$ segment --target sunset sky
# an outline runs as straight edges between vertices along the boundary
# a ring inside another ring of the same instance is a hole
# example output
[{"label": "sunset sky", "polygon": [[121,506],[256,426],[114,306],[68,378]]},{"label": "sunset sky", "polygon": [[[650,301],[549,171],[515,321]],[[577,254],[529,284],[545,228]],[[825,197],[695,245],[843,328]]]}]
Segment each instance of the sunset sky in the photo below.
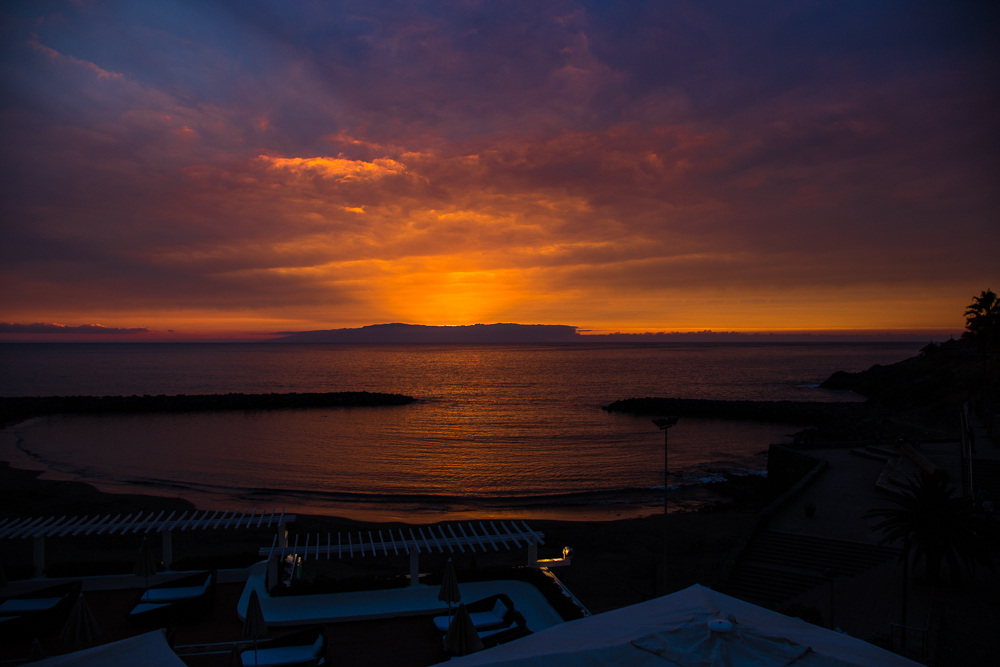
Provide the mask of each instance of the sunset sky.
[{"label": "sunset sky", "polygon": [[151,329],[137,336],[183,332],[213,335],[352,327],[376,323],[461,324],[501,322],[567,324],[600,331],[911,329],[961,331],[965,305],[984,288],[1000,289],[1000,59],[997,11],[978,3],[902,2],[246,2],[80,2],[5,2],[2,11],[0,238],[0,321]]}]

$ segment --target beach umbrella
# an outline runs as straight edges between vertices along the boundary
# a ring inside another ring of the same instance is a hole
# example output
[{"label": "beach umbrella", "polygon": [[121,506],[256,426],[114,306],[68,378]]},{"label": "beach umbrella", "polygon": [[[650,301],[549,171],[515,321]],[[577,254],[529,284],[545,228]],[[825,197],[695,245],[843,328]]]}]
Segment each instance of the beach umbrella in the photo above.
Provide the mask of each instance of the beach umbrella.
[{"label": "beach umbrella", "polygon": [[148,598],[149,581],[149,577],[157,573],[157,567],[149,546],[148,540],[144,537],[136,557],[133,573],[137,576],[145,577],[146,587],[146,595]]},{"label": "beach umbrella", "polygon": [[460,603],[446,635],[444,641],[444,651],[456,656],[463,656],[483,649],[484,647],[472,620],[464,604]]},{"label": "beach umbrella", "polygon": [[92,612],[86,602],[81,592],[68,617],[59,637],[60,643],[65,644],[75,643],[79,649],[84,642],[89,642],[101,634],[100,628]]},{"label": "beach umbrella", "polygon": [[243,667],[240,648],[238,644],[234,644],[231,650],[228,662],[226,667]]},{"label": "beach umbrella", "polygon": [[254,647],[255,665],[257,662],[257,638],[267,636],[267,629],[266,624],[261,607],[259,597],[256,589],[253,589],[248,602],[242,634],[243,639],[252,638],[254,643]]},{"label": "beach umbrella", "polygon": [[30,650],[28,661],[33,662],[44,659],[45,655],[40,642],[36,636],[33,641]]},{"label": "beach umbrella", "polygon": [[445,571],[440,589],[438,595],[438,600],[448,603],[449,609],[449,622],[451,622],[451,604],[461,602],[461,596],[453,563],[450,557],[447,562]]}]

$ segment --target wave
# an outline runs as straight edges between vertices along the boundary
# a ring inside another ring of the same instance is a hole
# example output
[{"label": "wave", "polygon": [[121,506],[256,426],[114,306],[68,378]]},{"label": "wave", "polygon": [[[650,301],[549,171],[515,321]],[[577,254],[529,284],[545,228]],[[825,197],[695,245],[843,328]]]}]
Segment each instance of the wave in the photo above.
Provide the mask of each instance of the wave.
[{"label": "wave", "polygon": [[[663,502],[663,486],[635,487],[623,487],[550,494],[468,495],[393,492],[352,492],[265,486],[236,486],[186,482],[152,477],[124,479],[127,484],[167,491],[183,496],[195,494],[265,503],[282,502],[301,506],[448,511],[459,509],[533,509],[619,505],[658,505]],[[693,500],[704,492],[707,485],[727,479],[716,475],[702,478],[699,484],[669,485],[668,490],[679,500]]]}]

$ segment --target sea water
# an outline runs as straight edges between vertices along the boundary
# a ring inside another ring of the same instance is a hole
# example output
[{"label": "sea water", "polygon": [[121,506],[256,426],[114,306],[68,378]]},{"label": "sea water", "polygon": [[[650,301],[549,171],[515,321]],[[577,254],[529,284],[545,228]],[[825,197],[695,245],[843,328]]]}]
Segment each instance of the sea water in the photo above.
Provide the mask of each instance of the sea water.
[{"label": "sea water", "polygon": [[[559,518],[639,515],[658,509],[663,490],[663,435],[646,417],[609,413],[600,408],[617,399],[646,396],[717,399],[835,401],[863,400],[863,396],[820,389],[816,386],[836,370],[856,371],[914,356],[919,344],[387,345],[259,344],[0,344],[0,393],[8,396],[174,394],[364,391],[402,393],[418,399],[408,406],[144,415],[55,415],[30,420],[0,431],[0,457],[19,467],[42,469],[46,477],[86,481],[104,490],[178,495],[206,509],[274,505],[297,511],[389,520],[414,517],[515,515]],[[796,426],[737,421],[683,419],[669,432],[670,488],[693,486],[729,473],[763,473],[768,444],[788,441]]]}]

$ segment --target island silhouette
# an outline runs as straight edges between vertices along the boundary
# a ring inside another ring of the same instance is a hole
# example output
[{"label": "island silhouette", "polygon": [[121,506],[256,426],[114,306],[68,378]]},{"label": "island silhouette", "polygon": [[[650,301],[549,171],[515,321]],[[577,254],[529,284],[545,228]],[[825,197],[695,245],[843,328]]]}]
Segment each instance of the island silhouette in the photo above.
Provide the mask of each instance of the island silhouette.
[{"label": "island silhouette", "polygon": [[397,344],[470,344],[569,343],[673,343],[706,342],[722,343],[737,342],[759,343],[764,342],[906,342],[928,339],[928,332],[855,332],[851,333],[805,332],[784,333],[717,331],[705,330],[688,332],[598,333],[568,325],[504,323],[442,326],[395,323],[386,323],[360,327],[296,332],[280,332],[270,342],[309,343]]}]

